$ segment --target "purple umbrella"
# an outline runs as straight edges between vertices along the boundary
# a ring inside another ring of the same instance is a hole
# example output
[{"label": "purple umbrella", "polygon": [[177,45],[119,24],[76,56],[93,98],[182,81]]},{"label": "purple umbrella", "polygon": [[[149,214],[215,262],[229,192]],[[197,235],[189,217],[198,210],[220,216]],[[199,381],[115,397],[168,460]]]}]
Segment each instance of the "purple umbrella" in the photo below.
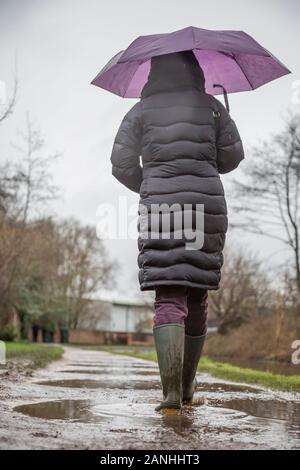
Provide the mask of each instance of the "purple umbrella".
[{"label": "purple umbrella", "polygon": [[123,97],[138,98],[147,80],[150,68],[150,59],[154,56],[187,50],[192,50],[204,72],[207,93],[215,95],[222,93],[224,89],[229,93],[253,90],[290,72],[282,63],[244,31],[219,31],[207,30],[194,27],[189,27],[170,33],[141,36],[134,40],[127,49],[116,54],[93,80],[93,84]]}]

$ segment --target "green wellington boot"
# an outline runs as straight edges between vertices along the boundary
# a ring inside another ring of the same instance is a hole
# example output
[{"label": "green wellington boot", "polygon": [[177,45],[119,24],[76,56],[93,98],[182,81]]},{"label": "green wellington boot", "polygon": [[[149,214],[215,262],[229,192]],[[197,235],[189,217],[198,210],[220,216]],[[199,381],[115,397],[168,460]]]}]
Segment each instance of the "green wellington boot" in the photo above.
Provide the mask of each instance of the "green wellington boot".
[{"label": "green wellington boot", "polygon": [[155,343],[156,348],[164,398],[160,405],[156,407],[156,411],[167,408],[180,409],[182,404],[182,375],[184,348],[184,344],[185,330],[183,325],[177,324],[166,324],[154,328],[153,330]]},{"label": "green wellington boot", "polygon": [[197,385],[196,378],[196,373],[198,364],[201,356],[206,335],[198,336],[193,336],[185,335],[184,357],[183,370],[182,382],[183,388],[183,392],[182,401],[186,403],[192,402],[193,396]]}]

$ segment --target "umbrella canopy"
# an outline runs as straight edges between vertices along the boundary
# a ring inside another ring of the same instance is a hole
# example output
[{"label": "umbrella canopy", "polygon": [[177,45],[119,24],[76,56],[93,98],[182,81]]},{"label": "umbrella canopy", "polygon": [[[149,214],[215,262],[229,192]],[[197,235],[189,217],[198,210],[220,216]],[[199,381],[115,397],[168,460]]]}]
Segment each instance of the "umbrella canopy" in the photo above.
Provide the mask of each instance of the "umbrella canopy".
[{"label": "umbrella canopy", "polygon": [[205,75],[206,92],[215,95],[223,93],[222,87],[229,93],[253,90],[290,72],[282,63],[244,31],[218,31],[202,29],[191,26],[178,31],[170,33],[141,36],[131,43],[127,49],[116,54],[92,81],[93,84],[123,97],[134,98],[140,97],[142,89],[147,81],[151,63],[151,57],[176,52],[187,50],[193,51]]}]

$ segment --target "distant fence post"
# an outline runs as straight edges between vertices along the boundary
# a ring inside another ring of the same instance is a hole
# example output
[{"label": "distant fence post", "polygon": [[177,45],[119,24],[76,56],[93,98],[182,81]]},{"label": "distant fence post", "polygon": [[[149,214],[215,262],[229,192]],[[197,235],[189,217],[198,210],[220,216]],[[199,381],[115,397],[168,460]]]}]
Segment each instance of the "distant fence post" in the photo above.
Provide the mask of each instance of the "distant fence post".
[{"label": "distant fence post", "polygon": [[300,340],[294,340],[291,346],[295,350],[292,355],[291,360],[292,364],[295,365],[299,365],[300,363]]},{"label": "distant fence post", "polygon": [[0,341],[0,365],[6,365],[6,345],[4,341]]}]

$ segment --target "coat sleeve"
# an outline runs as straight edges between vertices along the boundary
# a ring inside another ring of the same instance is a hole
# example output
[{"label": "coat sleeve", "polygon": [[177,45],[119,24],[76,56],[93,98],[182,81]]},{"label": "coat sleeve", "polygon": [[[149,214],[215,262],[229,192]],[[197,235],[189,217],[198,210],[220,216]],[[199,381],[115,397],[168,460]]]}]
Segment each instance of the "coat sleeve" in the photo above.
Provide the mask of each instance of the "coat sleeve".
[{"label": "coat sleeve", "polygon": [[139,193],[140,187],[142,180],[142,169],[140,163],[142,128],[140,118],[140,110],[139,103],[137,102],[125,116],[116,135],[112,150],[111,159],[113,176],[120,182],[132,191]]},{"label": "coat sleeve", "polygon": [[237,128],[235,122],[231,118],[225,107],[217,100],[215,100],[220,114],[218,127],[216,144],[217,150],[217,166],[219,173],[223,174],[231,171],[238,167],[239,163],[244,159],[244,151],[242,142]]}]

